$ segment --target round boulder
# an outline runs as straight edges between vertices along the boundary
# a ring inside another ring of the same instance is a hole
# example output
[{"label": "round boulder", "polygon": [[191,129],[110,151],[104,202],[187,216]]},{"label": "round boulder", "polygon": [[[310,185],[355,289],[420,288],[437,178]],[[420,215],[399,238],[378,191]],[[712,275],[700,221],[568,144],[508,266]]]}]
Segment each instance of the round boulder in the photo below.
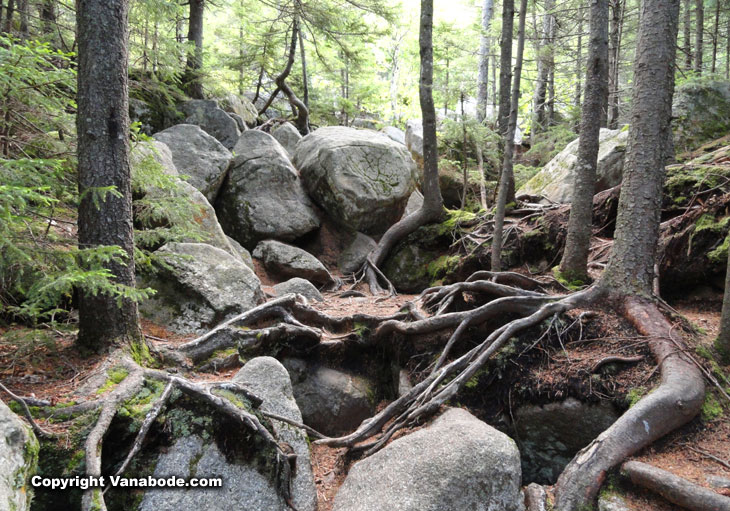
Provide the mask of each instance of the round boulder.
[{"label": "round boulder", "polygon": [[416,184],[417,168],[406,148],[381,133],[344,127],[331,126],[319,129],[304,138],[297,144],[294,157],[294,165],[300,170],[304,184],[314,201],[324,209],[332,219],[357,230],[370,234],[381,234],[402,216],[408,199]]}]

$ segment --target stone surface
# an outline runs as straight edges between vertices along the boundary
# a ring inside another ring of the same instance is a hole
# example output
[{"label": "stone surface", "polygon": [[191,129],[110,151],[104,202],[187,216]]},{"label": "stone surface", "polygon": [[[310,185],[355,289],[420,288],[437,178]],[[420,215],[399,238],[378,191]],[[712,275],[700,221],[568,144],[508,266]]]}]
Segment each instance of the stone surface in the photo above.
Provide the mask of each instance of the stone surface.
[{"label": "stone surface", "polygon": [[[235,114],[241,118],[247,127],[255,127],[257,123],[258,113],[255,107],[247,97],[238,95],[231,93],[218,100],[221,108],[228,113],[232,113]],[[244,131],[243,127],[240,131]]]},{"label": "stone surface", "polygon": [[521,407],[514,411],[516,435],[520,442],[520,450],[522,457],[522,468],[525,481],[532,481],[542,484],[553,484],[567,464],[579,450],[586,446],[597,436],[611,425],[620,416],[610,403],[593,404],[583,403],[573,398],[569,398],[564,401],[540,406],[530,405]]},{"label": "stone surface", "polygon": [[300,277],[319,284],[331,284],[334,280],[322,263],[312,255],[302,249],[273,240],[267,240],[258,243],[252,256],[262,261],[267,270],[284,277]]},{"label": "stone surface", "polygon": [[367,234],[380,234],[401,217],[409,196],[415,187],[417,175],[416,165],[404,147],[378,132],[342,127],[332,126],[318,129],[305,137],[297,144],[293,164],[300,170],[304,184],[313,200],[328,213],[333,220]]},{"label": "stone surface", "polygon": [[148,103],[142,100],[134,98],[129,98],[129,113],[130,123],[138,122],[141,124],[140,128],[140,132],[150,136],[154,132],[154,121],[152,109]]},{"label": "stone surface", "polygon": [[[232,509],[244,511],[290,511],[289,507],[276,490],[273,461],[267,462],[259,452],[252,457],[237,457],[232,455],[233,449],[226,449],[224,454],[214,439],[218,433],[217,424],[213,424],[202,434],[197,433],[180,437],[167,451],[159,455],[153,477],[214,477],[222,479],[223,487],[207,489],[154,489],[146,492],[139,507],[140,511],[179,511],[183,510],[214,511],[222,509]],[[292,396],[291,384],[285,369],[274,359],[268,357],[252,359],[234,378],[235,382],[243,384],[264,400],[261,409],[301,422],[301,416]],[[272,421],[275,433],[281,440],[290,444],[298,456],[295,476],[292,482],[292,502],[299,511],[316,511],[316,494],[310,461],[309,447],[303,432],[284,423]],[[247,432],[241,431],[239,438],[226,438],[226,442],[241,442],[244,449],[252,443]]]},{"label": "stone surface", "polygon": [[320,301],[324,301],[324,299],[316,287],[310,281],[297,277],[296,277],[273,286],[275,292],[277,296],[282,296],[291,293],[299,294],[310,300]]},{"label": "stone surface", "polygon": [[276,128],[271,134],[281,145],[287,152],[290,157],[294,154],[296,145],[302,137],[298,130],[289,122],[285,122]]},{"label": "stone surface", "polygon": [[357,232],[352,240],[339,255],[338,260],[338,268],[344,273],[355,273],[362,267],[371,251],[377,246],[376,242],[370,237],[364,234]]},{"label": "stone surface", "polygon": [[301,412],[305,424],[326,435],[338,436],[355,430],[362,421],[373,415],[374,407],[370,397],[374,395],[374,386],[365,378],[345,372],[314,364],[298,359],[286,359],[282,362],[289,372],[292,380],[294,395]]},{"label": "stone surface", "polygon": [[514,443],[509,437],[480,421],[463,409],[449,409],[429,426],[397,439],[380,451],[353,466],[335,498],[334,511],[477,511],[515,511],[524,509],[520,487],[521,479],[520,475],[519,454]]},{"label": "stone surface", "polygon": [[162,268],[153,276],[140,277],[140,286],[157,289],[156,295],[140,304],[142,314],[176,332],[183,333],[203,333],[222,321],[260,304],[264,299],[259,280],[250,268],[238,258],[225,251],[207,244],[195,243],[167,243],[155,253],[168,256],[166,260],[168,268]]},{"label": "stone surface", "polygon": [[249,249],[253,249],[258,241],[265,239],[292,241],[318,228],[320,221],[296,171],[283,148],[270,134],[250,129],[242,134],[234,149],[235,156],[229,171],[229,177],[222,188],[215,206],[222,225],[227,234]]},{"label": "stone surface", "polygon": [[[282,364],[272,357],[258,357],[248,361],[240,371],[233,377],[232,381],[243,385],[264,401],[259,409],[302,423],[302,416],[293,395],[292,384],[288,373]],[[297,455],[296,475],[292,482],[292,496],[295,507],[300,511],[315,511],[317,506],[317,499],[310,459],[309,447],[305,433],[300,429],[292,427],[288,424],[271,420],[277,438],[289,444]],[[256,508],[262,510],[268,508]]]},{"label": "stone surface", "polygon": [[178,171],[174,162],[170,148],[162,142],[154,139],[135,143],[132,146],[129,157],[134,182],[137,173],[144,172],[152,162],[160,165],[163,172],[168,175],[175,176],[179,175]]},{"label": "stone surface", "polygon": [[36,472],[39,445],[37,440],[28,426],[0,400],[0,508],[15,511],[25,511],[29,509],[32,496],[32,487],[29,480]]},{"label": "stone surface", "polygon": [[227,149],[231,150],[236,143],[240,134],[240,131],[235,120],[218,106],[217,100],[191,100],[181,104],[180,108],[186,116],[184,123],[196,125],[223,144]]},{"label": "stone surface", "polygon": [[730,82],[722,80],[703,80],[700,82],[690,81],[677,87],[674,93],[672,111],[675,149],[678,153],[696,148],[704,142],[723,136],[730,131]]},{"label": "stone surface", "polygon": [[392,140],[401,144],[406,145],[405,132],[395,127],[391,126],[385,126],[381,131]]},{"label": "stone surface", "polygon": [[[560,203],[570,203],[572,199],[573,185],[576,168],[579,138],[569,144],[519,190],[516,194],[541,195],[552,201]],[[621,183],[624,159],[628,137],[628,130],[611,130],[603,128],[600,131],[600,143],[598,156],[596,193],[608,189]]]},{"label": "stone surface", "polygon": [[598,511],[631,511],[631,509],[626,502],[621,496],[614,494],[603,494],[603,493],[599,495],[598,502]]},{"label": "stone surface", "polygon": [[231,152],[227,149],[217,140],[195,125],[189,124],[180,124],[154,134],[155,139],[167,145],[170,149],[173,161],[179,173],[188,176],[188,182],[205,195],[209,202],[213,202],[226,175],[232,156]]},{"label": "stone surface", "polygon": [[423,164],[424,153],[423,152],[423,128],[421,120],[409,120],[407,123],[405,135],[405,144],[408,149],[415,160],[421,165]]},{"label": "stone surface", "polygon": [[227,239],[230,245],[233,249],[240,257],[244,264],[253,270],[255,270],[252,257],[249,251],[232,238],[226,236]]},{"label": "stone surface", "polygon": [[424,200],[422,193],[418,190],[414,190],[414,191],[409,198],[404,212],[403,217],[407,216],[414,213],[420,209],[423,204]]},{"label": "stone surface", "polygon": [[431,285],[432,278],[428,270],[429,264],[438,258],[438,253],[424,248],[416,244],[400,243],[389,256],[381,269],[398,291],[409,293],[418,293]]}]

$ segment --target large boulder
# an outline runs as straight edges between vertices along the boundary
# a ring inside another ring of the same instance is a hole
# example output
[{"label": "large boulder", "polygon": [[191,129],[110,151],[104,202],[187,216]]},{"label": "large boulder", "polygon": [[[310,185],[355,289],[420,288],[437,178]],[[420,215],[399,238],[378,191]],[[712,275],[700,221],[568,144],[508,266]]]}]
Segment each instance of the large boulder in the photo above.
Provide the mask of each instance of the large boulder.
[{"label": "large boulder", "polygon": [[708,81],[707,80],[686,82],[675,89],[672,110],[675,151],[680,152],[694,149],[704,142],[723,136],[730,131],[730,82],[717,80]]},{"label": "large boulder", "polygon": [[352,240],[351,240],[340,254],[337,261],[338,267],[343,273],[355,273],[361,268],[366,261],[368,256],[377,245],[375,241],[370,237],[361,233],[357,232]]},{"label": "large boulder", "polygon": [[[516,194],[541,195],[552,201],[560,203],[570,203],[572,198],[574,179],[576,170],[579,138],[568,145],[520,189]],[[597,179],[595,193],[611,188],[621,183],[624,159],[628,137],[628,130],[611,130],[603,128],[600,131],[600,142],[597,169]]]},{"label": "large boulder", "polygon": [[237,241],[227,235],[226,237],[230,245],[235,252],[247,266],[253,270],[255,270],[252,257],[250,252],[241,245]]},{"label": "large boulder", "polygon": [[334,280],[322,263],[315,257],[302,249],[273,240],[264,240],[257,245],[252,256],[262,261],[266,269],[282,277],[300,277],[319,284],[331,284]]},{"label": "large boulder", "polygon": [[226,233],[250,250],[261,240],[272,238],[287,241],[292,241],[318,228],[320,224],[313,205],[304,188],[298,174],[281,145],[270,135],[261,131],[249,130],[242,134],[234,149],[235,157],[229,171],[229,176],[220,192],[216,205],[220,221]]},{"label": "large boulder", "polygon": [[178,172],[188,176],[188,182],[205,195],[209,202],[213,202],[226,175],[232,156],[231,152],[223,146],[220,142],[197,126],[190,124],[180,124],[154,134],[155,139],[167,145],[170,149],[173,161]]},{"label": "large boulder", "polygon": [[395,127],[391,126],[385,126],[381,131],[392,140],[401,144],[406,145],[405,132]]},{"label": "large boulder", "polygon": [[[201,511],[228,509],[247,511],[287,511],[291,509],[277,488],[278,469],[274,451],[262,448],[255,435],[240,427],[228,427],[207,415],[196,415],[196,409],[177,409],[167,417],[166,426],[176,438],[173,444],[158,455],[153,474],[155,478],[179,477],[186,478],[221,478],[222,488],[155,488],[146,492],[139,505],[139,511],[175,511],[191,509]],[[301,423],[301,415],[292,396],[291,384],[286,370],[273,357],[253,358],[234,376],[233,381],[245,387],[263,400],[260,409]],[[310,453],[304,432],[287,424],[272,420],[271,424],[278,439],[289,444],[297,455],[296,466],[291,486],[291,504],[300,511],[316,511],[316,493],[310,460]]]},{"label": "large boulder", "polygon": [[423,164],[424,154],[423,149],[423,128],[421,120],[409,120],[407,123],[405,135],[405,144],[408,149],[415,160],[421,165]]},{"label": "large boulder", "polygon": [[158,293],[140,304],[140,311],[152,320],[180,333],[203,333],[227,318],[243,312],[261,303],[264,299],[259,280],[251,269],[243,263],[241,259],[210,245],[198,243],[168,243],[156,251],[157,255],[166,256],[166,263],[154,275],[141,277],[140,286],[154,288]]},{"label": "large boulder", "polygon": [[193,124],[198,126],[222,143],[227,149],[231,150],[235,145],[241,132],[235,120],[218,106],[217,100],[190,100],[180,105],[180,109],[186,114],[185,124]]},{"label": "large boulder", "polygon": [[367,234],[382,233],[401,217],[409,196],[415,187],[417,176],[416,165],[404,147],[379,132],[332,126],[321,128],[306,136],[297,144],[294,159],[295,166],[300,170],[303,181],[312,198],[336,221]]},{"label": "large boulder", "polygon": [[4,509],[16,511],[24,511],[29,510],[33,492],[30,481],[37,468],[39,445],[32,431],[0,400],[0,509]]},{"label": "large boulder", "polygon": [[240,117],[247,127],[255,127],[257,123],[258,113],[255,107],[247,97],[238,95],[231,93],[229,93],[219,100],[220,109],[221,108],[229,114],[234,114]]},{"label": "large boulder", "polygon": [[274,285],[273,288],[277,296],[281,296],[292,293],[299,294],[310,300],[319,301],[325,301],[318,289],[309,281],[299,277],[295,277],[284,282]]},{"label": "large boulder", "polygon": [[[165,174],[171,176],[178,176],[179,174],[173,159],[171,150],[165,143],[154,139],[135,143],[130,150],[129,158],[133,184],[139,182],[146,184],[145,174],[149,175],[152,170],[151,166],[154,165]],[[149,188],[139,191],[149,192]]]},{"label": "large boulder", "polygon": [[277,127],[271,134],[281,145],[287,152],[290,157],[294,154],[296,145],[302,137],[298,130],[290,123],[286,122]]},{"label": "large boulder", "polygon": [[326,435],[336,436],[355,430],[362,421],[373,415],[375,405],[372,401],[374,394],[373,384],[362,377],[346,372],[308,363],[300,359],[286,359],[282,362],[288,370],[292,380],[294,396],[299,406],[305,424]]},{"label": "large boulder", "polygon": [[509,437],[489,426],[462,409],[449,409],[429,426],[397,439],[380,451],[353,466],[335,498],[333,511],[380,511],[384,509],[395,511],[516,511],[524,509],[520,488],[521,480],[519,453],[515,444]]}]

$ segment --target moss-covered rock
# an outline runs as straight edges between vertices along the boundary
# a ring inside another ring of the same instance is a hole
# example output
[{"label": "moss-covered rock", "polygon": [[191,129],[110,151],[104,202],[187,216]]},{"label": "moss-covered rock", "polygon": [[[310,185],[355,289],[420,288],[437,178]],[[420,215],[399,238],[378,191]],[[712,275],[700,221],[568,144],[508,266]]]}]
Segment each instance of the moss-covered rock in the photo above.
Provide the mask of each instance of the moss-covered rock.
[{"label": "moss-covered rock", "polygon": [[32,431],[0,400],[0,508],[12,511],[25,511],[29,509],[33,493],[30,481],[37,469],[39,443]]},{"label": "moss-covered rock", "polygon": [[675,91],[672,111],[675,148],[677,152],[692,150],[708,140],[727,134],[730,129],[730,82],[718,80],[696,79],[680,85]]}]

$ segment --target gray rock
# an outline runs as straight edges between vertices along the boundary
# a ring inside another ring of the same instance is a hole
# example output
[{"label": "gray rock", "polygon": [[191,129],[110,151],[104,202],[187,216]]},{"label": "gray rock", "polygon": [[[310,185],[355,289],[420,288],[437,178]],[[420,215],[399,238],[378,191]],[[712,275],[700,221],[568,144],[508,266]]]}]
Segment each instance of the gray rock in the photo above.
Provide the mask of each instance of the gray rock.
[{"label": "gray rock", "polygon": [[430,286],[433,279],[428,270],[428,265],[439,258],[439,253],[425,248],[415,243],[400,243],[389,256],[381,269],[398,291],[409,293],[418,293]]},{"label": "gray rock", "polygon": [[704,142],[723,136],[730,131],[730,82],[722,80],[702,80],[701,82],[691,81],[677,87],[674,94],[672,112],[675,149],[679,152],[695,149]]},{"label": "gray rock", "polygon": [[267,270],[285,277],[301,277],[318,284],[331,284],[334,280],[322,263],[312,255],[302,249],[273,240],[267,240],[258,243],[252,256],[262,261]]},{"label": "gray rock", "polygon": [[[569,144],[519,190],[516,194],[541,195],[552,201],[560,203],[571,203],[574,179],[576,168],[579,138]],[[600,144],[598,157],[596,193],[608,189],[621,183],[624,159],[628,137],[628,130],[611,130],[603,128],[600,131]]]},{"label": "gray rock", "polygon": [[240,134],[240,131],[235,120],[219,107],[217,101],[213,100],[191,100],[184,103],[180,106],[181,110],[185,113],[186,117],[184,122],[187,124],[193,124],[198,126],[222,143],[227,149],[231,150],[236,143]]},{"label": "gray rock", "polygon": [[332,126],[318,129],[305,137],[297,144],[294,159],[295,166],[300,170],[303,181],[313,200],[325,210],[333,220],[368,234],[381,233],[401,217],[409,196],[415,187],[417,176],[416,165],[404,147],[380,133],[343,127]]},{"label": "gray rock", "polygon": [[593,404],[583,403],[573,398],[569,398],[564,401],[541,406],[529,405],[518,408],[514,413],[516,434],[519,439],[522,458],[522,468],[525,479],[544,484],[553,484],[568,463],[578,451],[587,445],[597,436],[615,422],[619,415],[610,403]]},{"label": "gray rock", "polygon": [[141,278],[140,286],[156,288],[157,294],[140,304],[140,311],[154,321],[180,333],[203,333],[222,321],[260,304],[264,299],[259,280],[250,268],[238,258],[216,247],[199,243],[167,243],[155,253],[168,256],[166,260],[168,268],[160,268],[155,275]]},{"label": "gray rock", "polygon": [[180,124],[154,134],[155,139],[166,144],[170,149],[173,161],[179,173],[189,176],[187,181],[204,194],[208,201],[213,202],[226,175],[233,154],[219,142],[196,125],[188,124]]},{"label": "gray rock", "polygon": [[404,212],[403,217],[409,216],[417,211],[422,207],[424,200],[422,193],[418,190],[414,190],[414,191],[409,198]]},{"label": "gray rock", "polygon": [[33,493],[30,479],[35,474],[37,466],[39,444],[33,433],[27,425],[0,400],[0,509],[4,509],[16,511],[25,511],[29,509]]},{"label": "gray rock", "polygon": [[424,153],[423,152],[423,128],[421,120],[409,120],[407,123],[405,137],[405,144],[414,159],[421,165],[423,164]]},{"label": "gray rock", "polygon": [[[263,400],[260,409],[292,420],[301,423],[302,417],[294,397],[290,377],[283,365],[271,357],[258,357],[247,362],[241,370],[233,377],[232,381],[243,385]],[[287,442],[298,456],[296,464],[296,475],[292,482],[292,499],[296,508],[301,511],[315,511],[317,506],[317,499],[310,459],[309,447],[304,431],[273,419],[272,423],[276,436],[282,441]],[[253,508],[254,509],[270,509],[265,507]]]},{"label": "gray rock", "polygon": [[[178,176],[179,174],[173,159],[170,148],[164,143],[153,139],[153,140],[144,141],[133,144],[129,156],[131,169],[134,183],[138,173],[147,172],[150,170],[150,165],[159,165],[164,173],[171,176]],[[148,193],[149,189],[143,191]]]},{"label": "gray rock", "polygon": [[241,131],[245,131],[245,127],[255,127],[257,123],[258,113],[256,108],[246,96],[240,96],[230,93],[218,100],[221,108],[228,113],[232,113],[240,117],[245,124]]},{"label": "gray rock", "polygon": [[298,130],[290,123],[286,122],[277,127],[271,134],[285,149],[290,157],[294,154],[296,145],[302,137]]},{"label": "gray rock", "polygon": [[354,238],[340,254],[338,261],[338,268],[344,273],[353,273],[359,270],[365,262],[371,251],[376,247],[377,243],[370,237],[364,234],[357,232]]},{"label": "gray rock", "polygon": [[238,257],[239,253],[229,241],[217,219],[216,213],[214,209],[203,194],[187,182],[180,182],[181,193],[191,201],[198,209],[194,218],[195,222],[201,230],[204,240],[187,239],[182,241],[189,242],[198,243],[202,242],[223,250],[234,256]]},{"label": "gray rock", "polygon": [[262,239],[294,240],[318,228],[320,224],[313,205],[304,188],[298,174],[281,145],[270,135],[261,131],[249,130],[242,134],[234,149],[235,156],[229,172],[229,177],[222,188],[215,206],[224,231],[250,250]]},{"label": "gray rock", "polygon": [[292,379],[294,396],[300,409],[305,424],[326,435],[335,436],[353,431],[366,419],[373,415],[374,407],[370,396],[374,395],[373,384],[362,377],[345,372],[317,365],[309,365],[306,361],[298,359],[287,359],[283,361]]},{"label": "gray rock", "polygon": [[405,132],[395,127],[391,126],[385,126],[381,131],[392,140],[401,144],[406,145]]},{"label": "gray rock", "polygon": [[240,132],[243,132],[248,130],[248,128],[243,118],[239,115],[235,113],[231,112],[226,112],[235,120]]},{"label": "gray rock", "polygon": [[129,98],[129,117],[131,123],[138,122],[141,124],[140,129],[141,132],[147,135],[151,135],[154,130],[153,112],[149,104],[145,101],[134,98]]},{"label": "gray rock", "polygon": [[316,287],[310,281],[297,277],[296,277],[273,286],[275,292],[277,296],[282,296],[286,294],[293,293],[299,294],[310,300],[320,301],[324,301],[324,299]]},{"label": "gray rock", "polygon": [[631,509],[627,504],[625,500],[621,496],[614,494],[607,494],[603,493],[599,495],[598,502],[598,511],[630,511]]},{"label": "gray rock", "polygon": [[520,487],[521,479],[518,449],[509,437],[480,421],[463,409],[449,409],[430,426],[397,439],[380,451],[353,466],[335,498],[333,511],[380,511],[386,509],[394,511],[515,511],[524,509]]},{"label": "gray rock", "polygon": [[237,241],[230,237],[226,236],[230,245],[233,249],[240,257],[246,266],[250,268],[255,271],[252,257],[249,251],[242,246]]}]

